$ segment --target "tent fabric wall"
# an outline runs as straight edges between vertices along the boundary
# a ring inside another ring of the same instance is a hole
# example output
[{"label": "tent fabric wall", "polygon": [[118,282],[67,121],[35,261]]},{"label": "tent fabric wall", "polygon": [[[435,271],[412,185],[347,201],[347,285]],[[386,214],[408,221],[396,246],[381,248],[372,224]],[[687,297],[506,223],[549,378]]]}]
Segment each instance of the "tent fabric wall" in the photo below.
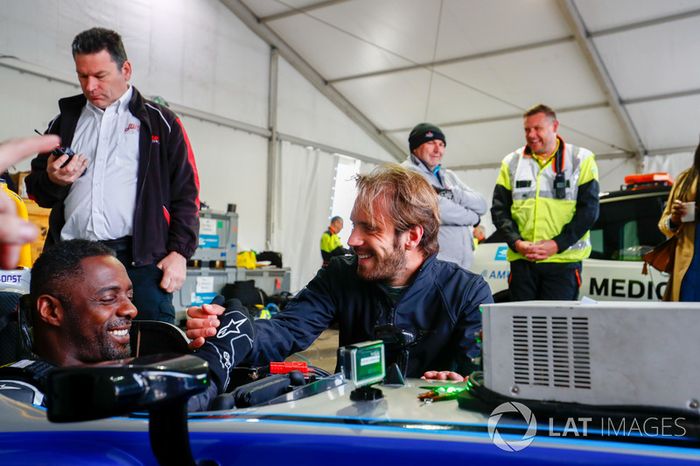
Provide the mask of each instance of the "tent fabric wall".
[{"label": "tent fabric wall", "polygon": [[684,170],[692,166],[694,159],[694,153],[680,153],[676,154],[672,154],[648,156],[644,157],[644,173],[663,172],[667,172],[675,179]]},{"label": "tent fabric wall", "polygon": [[377,144],[366,136],[360,128],[356,125],[340,110],[324,96],[319,93],[314,87],[285,60],[281,59],[279,64],[278,91],[278,132],[292,134],[310,140],[330,145],[368,156],[383,161],[390,162],[396,161]]},{"label": "tent fabric wall", "polygon": [[327,225],[334,179],[330,174],[334,173],[338,157],[314,149],[284,142],[281,144],[280,165],[277,190],[278,194],[278,206],[275,216],[276,227],[272,239],[272,249],[282,253],[284,266],[292,268],[291,287],[292,291],[298,291],[311,280],[321,265],[320,244],[320,237]]},{"label": "tent fabric wall", "polygon": [[367,174],[369,173],[377,167],[379,166],[376,164],[366,162],[362,162],[360,166],[359,174]]},{"label": "tent fabric wall", "polygon": [[20,2],[3,2],[0,20],[0,54],[12,57],[2,59],[8,63],[35,65],[57,77],[77,83],[70,46],[75,34],[95,26],[114,29],[122,35],[128,56],[133,66],[132,81],[144,95],[159,95],[171,102],[260,126],[267,126],[267,79],[269,64],[269,47],[241,23],[236,16],[217,0],[139,0],[127,2],[108,0],[97,2],[42,0],[28,0]]},{"label": "tent fabric wall", "polygon": [[200,199],[213,209],[224,212],[229,204],[236,204],[239,218],[238,227],[238,250],[264,250],[266,227],[265,223],[267,172],[267,140],[262,137],[226,127],[204,122],[194,118],[184,117],[183,122],[194,148],[200,177]]},{"label": "tent fabric wall", "polygon": [[403,148],[406,134],[418,121],[430,121],[450,131],[447,139],[464,150],[451,153],[449,166],[467,168],[499,161],[506,152],[522,142],[519,117],[525,109],[542,101],[558,111],[563,136],[601,155],[690,152],[697,142],[697,123],[700,116],[700,69],[696,64],[700,46],[698,39],[700,18],[697,0],[500,0],[492,3],[481,0],[377,0],[290,2],[254,0],[222,0],[244,4],[267,28],[277,35],[353,106],[369,118],[382,133]]},{"label": "tent fabric wall", "polygon": [[[41,132],[47,128],[48,124],[58,113],[57,100],[62,97],[75,94],[80,91],[77,87],[6,68],[0,67],[0,99],[3,109],[0,113],[0,140],[33,134],[34,128]],[[29,170],[30,164],[29,159],[16,164],[15,170]]]},{"label": "tent fabric wall", "polygon": [[599,172],[599,181],[601,192],[612,191],[619,190],[624,183],[624,177],[631,174],[638,173],[639,171],[634,158],[624,158],[620,159],[609,159],[597,160]]}]

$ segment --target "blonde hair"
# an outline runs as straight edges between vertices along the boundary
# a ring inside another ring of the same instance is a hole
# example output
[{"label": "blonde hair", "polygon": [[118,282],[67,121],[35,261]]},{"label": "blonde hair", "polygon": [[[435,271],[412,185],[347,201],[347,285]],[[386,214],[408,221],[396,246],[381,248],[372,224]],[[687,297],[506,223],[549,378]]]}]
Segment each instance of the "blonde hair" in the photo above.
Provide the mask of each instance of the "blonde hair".
[{"label": "blonde hair", "polygon": [[[435,191],[421,175],[396,164],[387,164],[374,169],[370,174],[357,176],[356,181],[358,191],[355,203],[355,209],[361,210],[367,213],[372,222],[383,223],[384,218],[391,219],[397,236],[413,227],[418,225],[423,228],[423,234],[419,246],[427,256],[437,253],[439,248],[437,239],[440,221],[439,220],[438,199]],[[375,211],[379,206],[382,215],[377,215]]]}]

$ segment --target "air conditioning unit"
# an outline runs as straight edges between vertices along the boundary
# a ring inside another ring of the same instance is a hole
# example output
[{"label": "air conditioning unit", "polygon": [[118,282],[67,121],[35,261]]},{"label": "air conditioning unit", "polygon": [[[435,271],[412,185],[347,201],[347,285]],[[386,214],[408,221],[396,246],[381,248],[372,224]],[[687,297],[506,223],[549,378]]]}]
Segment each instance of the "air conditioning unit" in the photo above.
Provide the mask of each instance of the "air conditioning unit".
[{"label": "air conditioning unit", "polygon": [[525,302],[482,305],[483,317],[483,385],[498,394],[516,399],[565,402],[602,406],[634,406],[668,408],[700,413],[700,303],[667,303],[530,301]]}]

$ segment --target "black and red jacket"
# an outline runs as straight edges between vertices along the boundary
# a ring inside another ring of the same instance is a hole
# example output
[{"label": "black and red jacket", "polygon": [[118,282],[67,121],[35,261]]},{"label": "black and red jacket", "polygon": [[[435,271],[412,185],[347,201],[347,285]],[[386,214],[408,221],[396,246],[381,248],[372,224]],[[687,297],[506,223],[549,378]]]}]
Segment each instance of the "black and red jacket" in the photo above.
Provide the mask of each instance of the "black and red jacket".
[{"label": "black and red jacket", "polygon": [[[129,103],[129,110],[141,122],[139,148],[138,182],[133,225],[133,265],[138,266],[151,264],[160,260],[173,250],[188,258],[192,256],[198,244],[199,179],[192,149],[188,137],[180,120],[171,110],[146,99],[134,88],[132,97]],[[27,193],[42,207],[51,208],[47,245],[60,241],[60,234],[65,222],[63,203],[70,189],[53,183],[49,180],[46,170],[49,153],[37,155],[31,162],[31,172],[26,179]],[[60,113],[49,125],[47,133],[60,135],[62,146],[70,146],[82,110],[87,100],[82,94],[59,100]]]}]

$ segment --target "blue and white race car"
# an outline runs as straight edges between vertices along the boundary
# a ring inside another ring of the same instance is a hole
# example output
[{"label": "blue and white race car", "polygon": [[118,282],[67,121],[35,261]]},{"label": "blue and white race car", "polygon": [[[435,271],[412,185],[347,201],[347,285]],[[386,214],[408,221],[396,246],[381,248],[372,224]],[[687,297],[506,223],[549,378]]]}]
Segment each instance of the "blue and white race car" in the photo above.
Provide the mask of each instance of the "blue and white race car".
[{"label": "blue and white race car", "polygon": [[101,464],[175,464],[179,465],[286,464],[322,465],[395,464],[599,464],[656,465],[685,464],[700,461],[697,424],[680,424],[662,435],[646,435],[649,429],[664,427],[654,423],[641,432],[618,420],[612,431],[603,432],[588,420],[564,421],[566,413],[549,413],[547,418],[518,403],[503,403],[495,407],[479,397],[479,377],[473,377],[465,383],[445,383],[408,380],[403,384],[379,384],[373,396],[358,400],[355,384],[339,374],[293,383],[292,376],[283,394],[272,399],[261,399],[258,405],[197,413],[186,413],[186,398],[206,388],[208,383],[207,364],[193,355],[177,356],[170,355],[90,366],[58,369],[49,376],[46,408],[0,396],[0,464],[54,465]]}]

